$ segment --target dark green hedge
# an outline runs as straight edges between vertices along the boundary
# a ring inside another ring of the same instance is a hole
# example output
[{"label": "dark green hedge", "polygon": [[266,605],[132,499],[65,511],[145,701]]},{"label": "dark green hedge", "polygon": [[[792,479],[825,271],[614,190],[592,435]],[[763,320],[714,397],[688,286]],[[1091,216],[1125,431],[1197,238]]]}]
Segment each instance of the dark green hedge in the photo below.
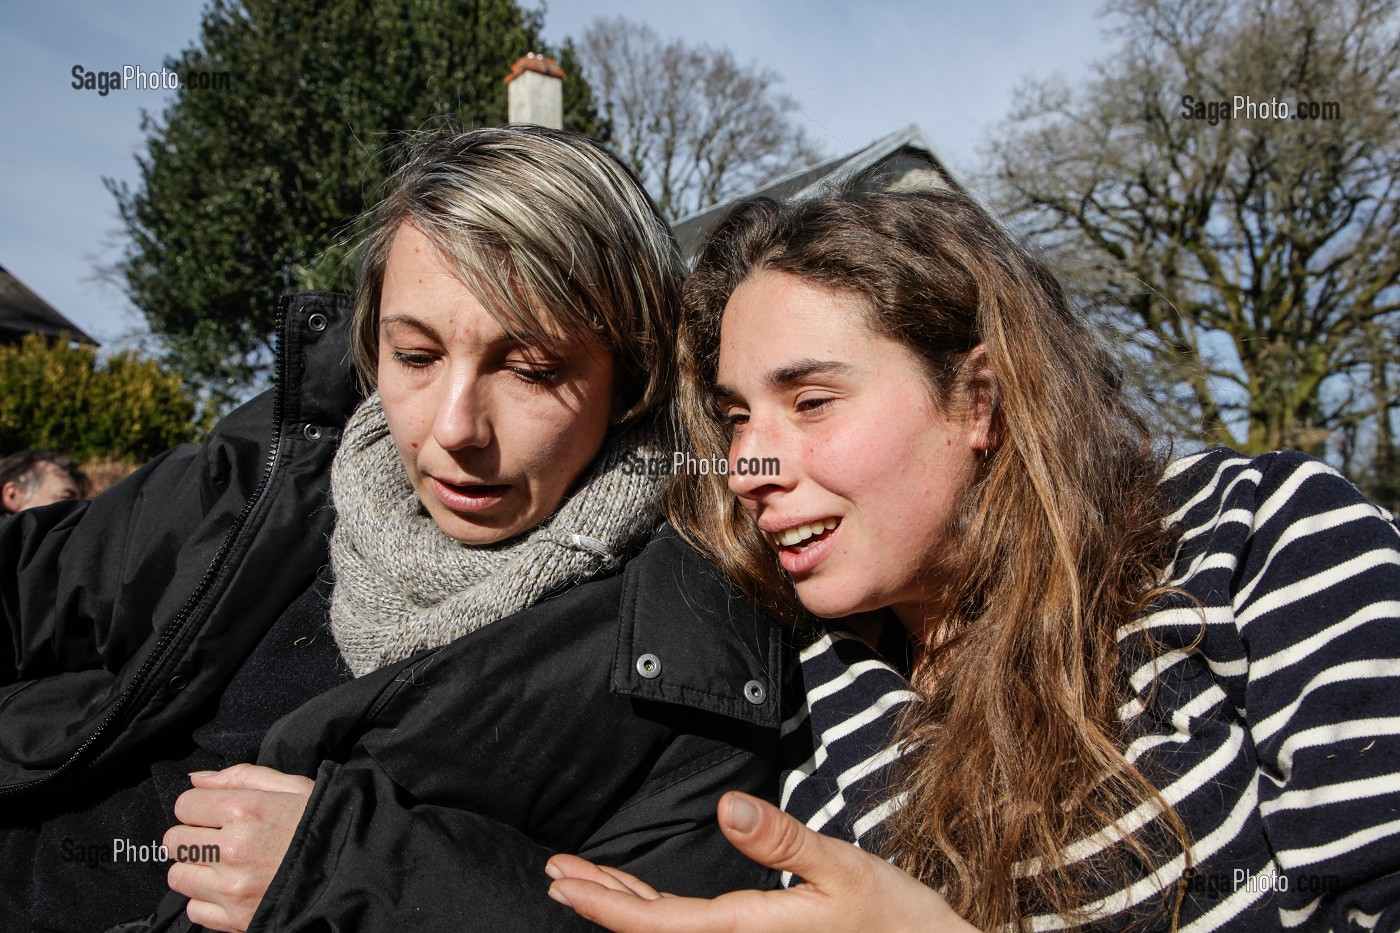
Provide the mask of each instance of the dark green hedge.
[{"label": "dark green hedge", "polygon": [[203,431],[196,417],[198,404],[177,375],[131,351],[120,351],[99,362],[95,348],[61,339],[52,342],[31,334],[16,345],[0,346],[0,456],[28,447],[52,448],[77,459],[110,457],[146,460],[173,445],[195,440]]}]

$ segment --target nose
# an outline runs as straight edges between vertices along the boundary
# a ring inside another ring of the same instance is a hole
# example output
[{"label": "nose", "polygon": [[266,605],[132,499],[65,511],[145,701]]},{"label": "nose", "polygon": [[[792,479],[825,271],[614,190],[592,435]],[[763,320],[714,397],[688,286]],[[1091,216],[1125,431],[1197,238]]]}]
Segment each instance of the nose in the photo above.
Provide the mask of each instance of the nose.
[{"label": "nose", "polygon": [[471,371],[463,370],[453,374],[439,399],[433,425],[433,438],[444,450],[455,451],[473,448],[484,448],[490,444],[493,436],[491,406],[486,387]]},{"label": "nose", "polygon": [[756,414],[751,413],[743,430],[735,435],[730,444],[728,471],[728,485],[733,493],[749,504],[757,504],[770,495],[791,489],[793,481],[793,464],[787,454],[790,447],[784,440],[782,432],[765,424]]}]

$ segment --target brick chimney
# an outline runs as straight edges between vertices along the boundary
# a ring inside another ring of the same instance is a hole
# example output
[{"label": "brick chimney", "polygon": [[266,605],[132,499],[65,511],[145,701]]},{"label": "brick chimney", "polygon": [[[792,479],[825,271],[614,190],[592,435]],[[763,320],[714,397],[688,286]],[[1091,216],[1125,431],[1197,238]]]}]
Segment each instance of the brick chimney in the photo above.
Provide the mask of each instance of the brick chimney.
[{"label": "brick chimney", "polygon": [[508,118],[511,123],[531,123],[561,130],[563,125],[562,85],[564,73],[557,61],[532,52],[516,61],[504,80],[508,87]]}]

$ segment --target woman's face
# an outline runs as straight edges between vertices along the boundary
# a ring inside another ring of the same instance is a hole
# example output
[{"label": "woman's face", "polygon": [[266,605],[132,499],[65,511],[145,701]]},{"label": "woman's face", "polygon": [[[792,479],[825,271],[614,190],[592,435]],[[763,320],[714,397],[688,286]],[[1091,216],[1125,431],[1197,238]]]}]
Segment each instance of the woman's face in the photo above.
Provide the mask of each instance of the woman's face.
[{"label": "woman's face", "polygon": [[[902,345],[869,329],[859,299],[813,286],[789,274],[761,270],[741,284],[730,298],[723,317],[716,394],[733,428],[728,479],[792,577],[803,606],[818,616],[832,618],[889,607],[915,635],[925,627],[927,569],[942,540],[954,505],[973,474],[976,451],[985,445],[986,423],[978,419],[954,420],[937,409],[919,359]],[[740,475],[738,467],[762,465],[764,458],[778,458],[777,475]]]},{"label": "woman's face", "polygon": [[447,535],[466,544],[483,545],[504,540],[533,528],[553,512],[596,456],[609,426],[614,396],[612,359],[603,347],[572,345],[564,357],[512,340],[450,268],[430,241],[412,224],[403,225],[394,238],[386,266],[380,304],[378,386],[390,430],[409,477],[428,512]]}]

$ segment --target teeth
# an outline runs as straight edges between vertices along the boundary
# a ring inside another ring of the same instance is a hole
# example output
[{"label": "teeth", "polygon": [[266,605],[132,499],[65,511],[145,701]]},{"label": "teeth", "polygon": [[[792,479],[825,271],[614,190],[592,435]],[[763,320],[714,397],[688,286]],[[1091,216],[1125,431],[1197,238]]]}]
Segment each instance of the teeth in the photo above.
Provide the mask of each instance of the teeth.
[{"label": "teeth", "polygon": [[776,539],[781,546],[791,547],[825,531],[835,529],[838,520],[831,518],[824,520],[805,524],[788,529],[775,535]]}]

